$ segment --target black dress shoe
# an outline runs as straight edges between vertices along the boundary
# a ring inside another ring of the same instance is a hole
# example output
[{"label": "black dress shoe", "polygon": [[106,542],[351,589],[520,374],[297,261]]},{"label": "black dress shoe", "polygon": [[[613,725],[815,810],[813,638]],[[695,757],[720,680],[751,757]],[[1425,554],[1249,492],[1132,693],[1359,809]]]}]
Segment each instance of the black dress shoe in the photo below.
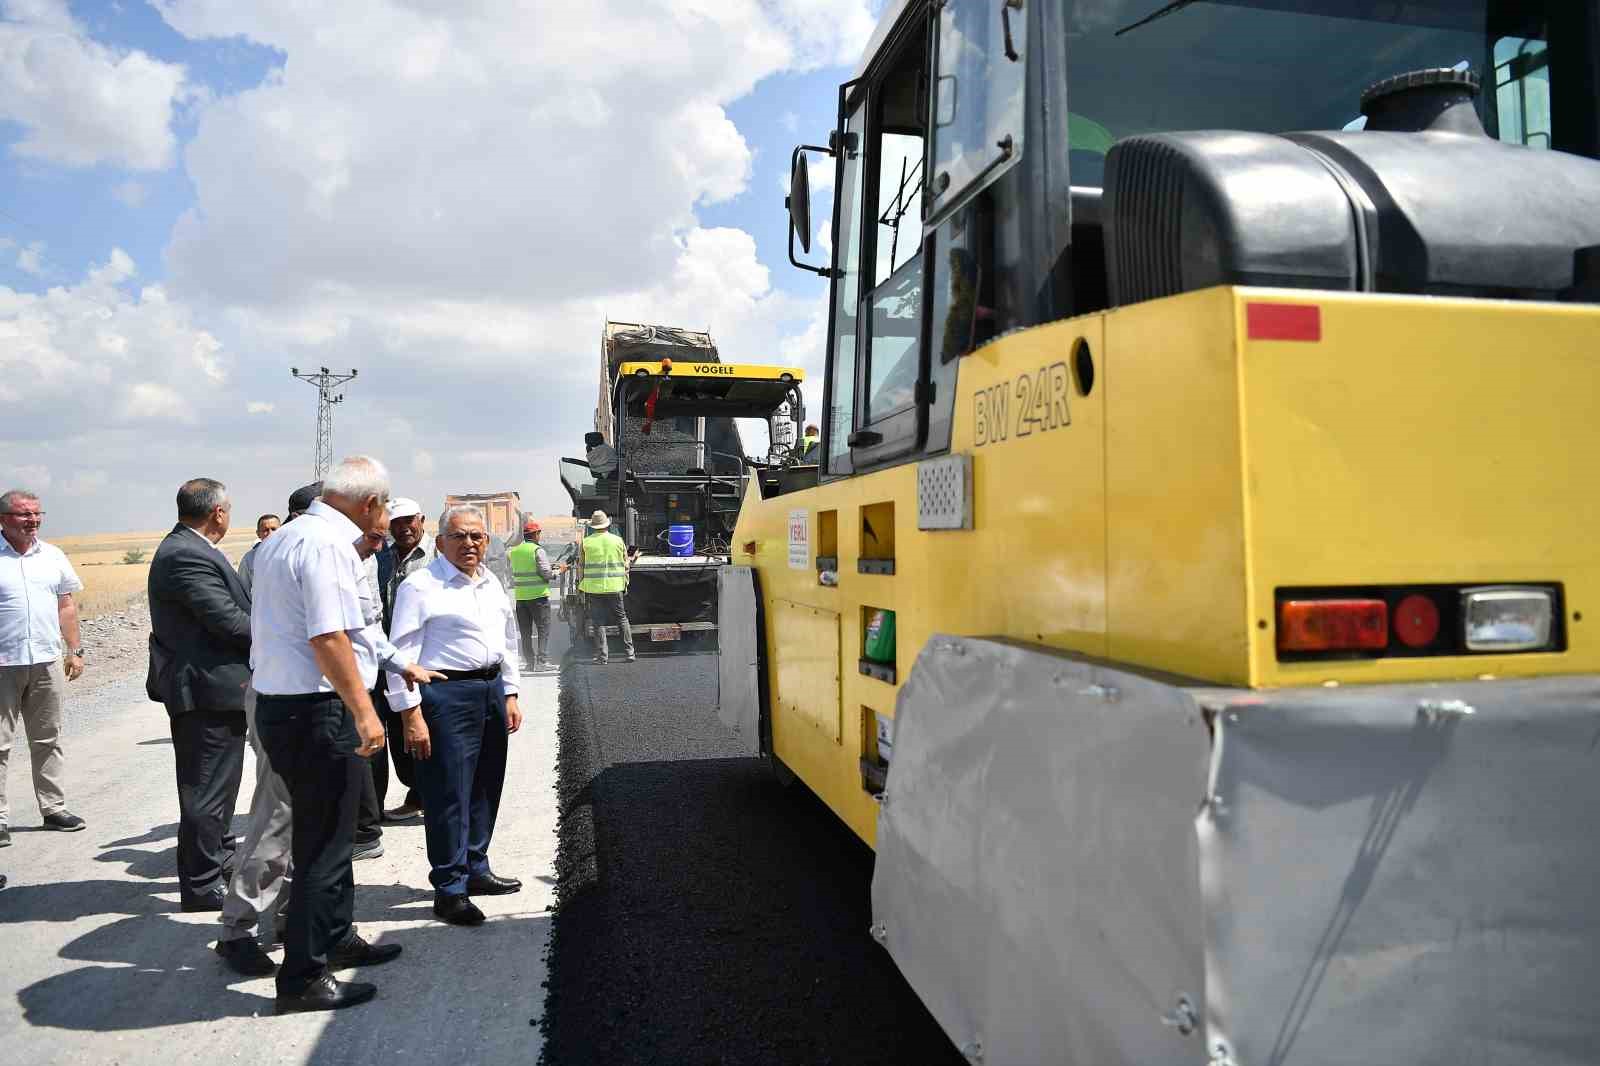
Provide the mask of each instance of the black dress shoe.
[{"label": "black dress shoe", "polygon": [[435,916],[450,924],[465,926],[474,926],[482,924],[485,920],[484,914],[465,895],[436,895],[433,907]]},{"label": "black dress shoe", "polygon": [[495,895],[516,893],[521,890],[522,884],[519,879],[503,877],[491,873],[469,877],[467,888],[469,895]]},{"label": "black dress shoe", "polygon": [[329,953],[327,963],[329,970],[378,965],[392,960],[401,954],[402,946],[395,944],[373,945],[364,940],[359,934],[352,930],[342,943]]},{"label": "black dress shoe", "polygon": [[193,897],[185,897],[181,899],[180,905],[182,912],[220,912],[223,908],[225,897],[225,890],[220,886],[212,891],[201,896]]},{"label": "black dress shoe", "polygon": [[280,1014],[338,1009],[360,1004],[372,999],[376,991],[376,985],[363,982],[339,982],[330,973],[325,972],[298,993],[293,995],[279,994],[275,1002],[275,1013]]},{"label": "black dress shoe", "polygon": [[220,940],[215,947],[217,953],[233,971],[241,975],[251,977],[259,977],[271,975],[276,971],[276,965],[272,960],[261,948],[253,936],[230,940]]}]

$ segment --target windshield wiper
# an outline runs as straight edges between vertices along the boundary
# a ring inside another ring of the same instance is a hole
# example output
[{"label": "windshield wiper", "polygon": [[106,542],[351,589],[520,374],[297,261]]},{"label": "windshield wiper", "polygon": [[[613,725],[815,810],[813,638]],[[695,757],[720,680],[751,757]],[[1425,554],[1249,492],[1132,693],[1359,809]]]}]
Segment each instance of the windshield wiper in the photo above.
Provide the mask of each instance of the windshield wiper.
[{"label": "windshield wiper", "polygon": [[1191,5],[1196,0],[1174,0],[1164,6],[1141,19],[1116,31],[1114,36],[1120,36],[1161,19]]}]

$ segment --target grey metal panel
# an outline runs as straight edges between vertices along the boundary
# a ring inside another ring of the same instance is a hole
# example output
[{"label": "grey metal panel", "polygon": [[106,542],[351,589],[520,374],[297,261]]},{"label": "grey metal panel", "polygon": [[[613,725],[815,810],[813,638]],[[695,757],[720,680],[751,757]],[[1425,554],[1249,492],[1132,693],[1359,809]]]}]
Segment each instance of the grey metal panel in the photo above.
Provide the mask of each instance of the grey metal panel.
[{"label": "grey metal panel", "polygon": [[1212,803],[1198,820],[1208,921],[1208,1038],[1240,1066],[1419,1064],[1590,1064],[1600,1061],[1600,842],[1600,678],[1574,678],[1231,694],[1219,719]]},{"label": "grey metal panel", "polygon": [[968,454],[955,454],[922,461],[917,466],[918,530],[956,530],[971,529],[973,510],[972,457]]},{"label": "grey metal panel", "polygon": [[1203,1063],[1203,1031],[1185,1034],[1162,1020],[1185,995],[1200,1013],[1204,1000],[1202,930],[1194,815],[1207,783],[1210,741],[1202,716],[1186,690],[1043,650],[988,640],[937,636],[924,648],[899,696],[887,796],[880,815],[873,887],[874,932],[956,1045],[986,1064]]},{"label": "grey metal panel", "polygon": [[718,571],[718,645],[719,719],[745,743],[745,752],[750,755],[760,755],[758,614],[753,567],[729,565]]}]

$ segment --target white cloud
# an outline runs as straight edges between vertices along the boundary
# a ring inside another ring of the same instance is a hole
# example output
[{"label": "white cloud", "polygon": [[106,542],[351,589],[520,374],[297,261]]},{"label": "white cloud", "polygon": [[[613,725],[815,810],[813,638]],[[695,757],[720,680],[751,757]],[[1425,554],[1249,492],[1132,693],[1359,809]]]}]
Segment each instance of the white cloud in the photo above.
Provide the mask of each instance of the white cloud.
[{"label": "white cloud", "polygon": [[[169,517],[172,486],[200,473],[228,482],[241,512],[281,510],[286,493],[309,479],[316,397],[288,374],[289,365],[361,368],[335,412],[334,452],[379,454],[432,514],[446,491],[517,488],[535,514],[567,511],[554,461],[581,451],[594,406],[598,339],[604,317],[711,328],[726,358],[765,362],[802,354],[816,302],[777,291],[749,233],[703,225],[698,210],[743,194],[759,161],[727,110],[767,76],[854,58],[871,26],[864,0],[602,0],[579,6],[488,0],[440,6],[397,0],[250,7],[220,0],[154,0],[167,23],[189,38],[241,38],[281,50],[287,61],[256,88],[210,99],[172,80],[155,128],[129,121],[124,139],[86,138],[75,155],[23,120],[39,156],[149,162],[170,148],[171,109],[193,107],[198,127],[182,158],[196,201],[169,239],[163,284],[140,286],[138,264],[119,250],[77,280],[34,295],[0,288],[0,443],[9,454],[89,455],[108,477],[102,488],[55,509],[85,528],[150,528]],[[86,38],[57,0],[39,7],[82,55],[123,62]],[[647,61],[618,63],[618,41],[648,42]],[[130,206],[142,195],[129,182],[112,192]]]},{"label": "white cloud", "polygon": [[171,126],[174,110],[184,92],[185,68],[161,61],[141,51],[117,51],[93,40],[71,16],[66,0],[0,0],[0,119],[19,123],[25,132],[13,150],[23,155],[75,167],[111,162],[135,169],[163,169],[171,164],[176,141]]},{"label": "white cloud", "polygon": [[37,464],[8,464],[0,468],[0,482],[4,482],[0,492],[8,491],[13,488],[21,488],[32,491],[41,492],[51,487],[53,483],[52,474],[47,467]]},{"label": "white cloud", "polygon": [[122,410],[124,417],[134,420],[147,419],[187,422],[194,421],[193,413],[178,392],[169,386],[153,382],[137,382],[127,389]]},{"label": "white cloud", "polygon": [[104,470],[94,469],[78,471],[68,478],[61,488],[61,492],[70,497],[87,497],[94,496],[104,491],[110,484],[110,475]]},{"label": "white cloud", "polygon": [[19,270],[37,277],[43,275],[44,271],[42,256],[45,245],[43,241],[34,241],[19,250],[16,261],[16,266]]}]

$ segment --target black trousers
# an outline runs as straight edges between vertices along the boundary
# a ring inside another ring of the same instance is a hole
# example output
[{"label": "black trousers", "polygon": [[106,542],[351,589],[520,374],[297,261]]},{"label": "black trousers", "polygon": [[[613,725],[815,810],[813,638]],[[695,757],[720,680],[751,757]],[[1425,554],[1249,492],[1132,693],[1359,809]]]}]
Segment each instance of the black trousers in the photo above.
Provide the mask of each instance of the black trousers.
[{"label": "black trousers", "polygon": [[[536,599],[516,601],[516,610],[522,645],[521,649],[524,668],[531,668],[535,662],[547,661],[551,620],[551,610],[548,596]],[[537,630],[537,654],[535,658],[533,634]]]},{"label": "black trousers", "polygon": [[354,885],[352,867],[353,834],[367,760],[355,753],[360,744],[353,717],[336,694],[285,695],[258,694],[256,718],[259,734],[272,767],[288,786],[292,799],[292,862],[294,871],[289,900],[289,916],[284,939],[285,955],[276,980],[279,995],[297,994],[326,970],[328,954],[348,936],[352,926]]},{"label": "black trousers", "polygon": [[[365,775],[362,781],[362,794],[358,809],[354,840],[356,846],[365,846],[376,842],[382,838],[383,799],[387,788],[388,766],[386,759],[381,753],[365,760],[367,764]],[[384,707],[380,691],[374,688],[369,694],[376,708]]]},{"label": "black trousers", "polygon": [[244,711],[195,711],[173,716],[169,722],[174,749],[179,811],[177,863],[181,895],[186,901],[206,896],[224,882],[224,870],[231,853],[226,843],[232,838],[229,832],[241,783],[246,729]]},{"label": "black trousers", "polygon": [[508,736],[505,703],[500,680],[438,681],[423,687],[421,710],[430,733],[432,756],[415,763],[426,812],[425,834],[431,882],[439,895],[466,895],[469,876],[491,873],[487,854],[495,826],[506,770]]},{"label": "black trousers", "polygon": [[[380,674],[379,690],[374,696],[374,704],[384,725],[388,739],[388,758],[392,760],[394,774],[406,788],[405,803],[419,803],[421,797],[416,785],[413,757],[403,749],[403,724],[400,712],[390,709],[385,692],[384,675]],[[388,763],[374,755],[372,760],[375,789],[380,808],[385,804],[390,776]]]}]

